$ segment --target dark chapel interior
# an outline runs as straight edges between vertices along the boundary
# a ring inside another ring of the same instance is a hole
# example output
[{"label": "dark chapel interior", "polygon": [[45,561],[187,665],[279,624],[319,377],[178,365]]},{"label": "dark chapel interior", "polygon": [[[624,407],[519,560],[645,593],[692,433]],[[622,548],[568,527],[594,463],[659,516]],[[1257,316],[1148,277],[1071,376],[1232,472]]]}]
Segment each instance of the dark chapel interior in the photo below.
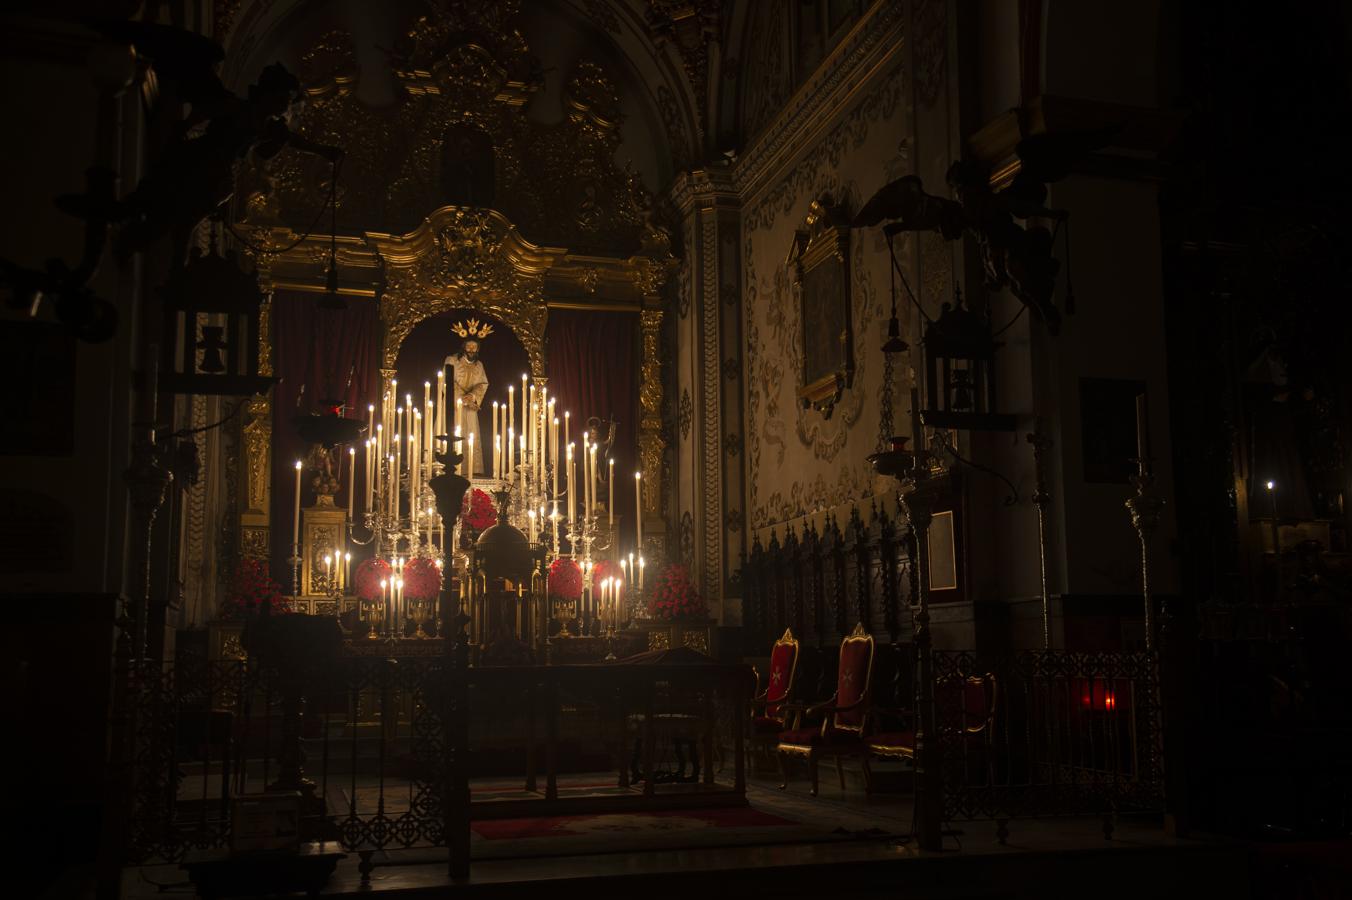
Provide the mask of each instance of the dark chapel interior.
[{"label": "dark chapel interior", "polygon": [[50,898],[361,896],[946,897],[1352,897],[1352,694],[1342,665],[1352,647],[1352,230],[1345,142],[1352,89],[1352,6],[1332,0],[1297,3],[1034,0],[15,0],[0,11],[4,138],[0,256],[3,660],[15,761],[6,768],[12,896]]}]

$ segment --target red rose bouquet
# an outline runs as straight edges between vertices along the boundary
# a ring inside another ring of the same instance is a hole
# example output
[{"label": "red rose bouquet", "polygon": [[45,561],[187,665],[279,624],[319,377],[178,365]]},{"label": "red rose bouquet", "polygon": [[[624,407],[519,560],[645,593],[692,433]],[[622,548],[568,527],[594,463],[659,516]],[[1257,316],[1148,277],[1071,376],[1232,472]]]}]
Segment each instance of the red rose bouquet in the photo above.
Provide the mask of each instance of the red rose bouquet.
[{"label": "red rose bouquet", "polygon": [[272,612],[279,613],[288,611],[281,588],[270,576],[267,565],[260,559],[247,557],[241,559],[230,582],[226,597],[220,607],[219,614],[221,621],[239,621],[257,613],[265,602],[269,604]]},{"label": "red rose bouquet", "polygon": [[551,564],[548,575],[547,590],[548,595],[567,601],[576,600],[581,596],[583,581],[581,569],[575,561],[562,557],[557,559]]},{"label": "red rose bouquet", "polygon": [[623,571],[616,562],[609,560],[601,560],[595,563],[591,571],[591,587],[599,598],[602,583],[606,578],[612,578],[623,581]]},{"label": "red rose bouquet", "polygon": [[650,596],[650,612],[653,618],[670,621],[679,620],[701,619],[707,617],[707,606],[692,582],[685,566],[678,564],[670,564],[662,572],[657,579]]},{"label": "red rose bouquet", "polygon": [[403,569],[404,595],[408,600],[423,601],[434,599],[441,589],[441,571],[432,559],[418,557],[408,560]]},{"label": "red rose bouquet", "polygon": [[497,513],[491,498],[487,493],[475,487],[465,499],[466,508],[463,512],[463,523],[467,528],[476,532],[481,532],[497,523]]},{"label": "red rose bouquet", "polygon": [[369,558],[359,563],[353,575],[353,585],[358,596],[366,602],[379,602],[382,598],[381,580],[388,581],[393,575],[392,567],[385,560],[377,558]]}]

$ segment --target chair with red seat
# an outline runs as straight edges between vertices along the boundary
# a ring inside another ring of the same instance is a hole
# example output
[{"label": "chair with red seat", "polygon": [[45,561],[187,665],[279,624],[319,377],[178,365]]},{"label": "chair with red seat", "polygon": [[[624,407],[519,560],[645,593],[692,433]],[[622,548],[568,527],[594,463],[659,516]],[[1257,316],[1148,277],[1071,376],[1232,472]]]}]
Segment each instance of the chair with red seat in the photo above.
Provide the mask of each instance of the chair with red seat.
[{"label": "chair with red seat", "polygon": [[787,628],[782,637],[774,643],[771,654],[768,680],[764,690],[752,700],[751,742],[755,745],[777,744],[779,733],[787,728],[785,704],[792,699],[799,660],[799,642]]},{"label": "chair with red seat", "polygon": [[[997,708],[998,686],[994,674],[987,673],[942,682],[935,687],[935,708],[936,728],[941,734],[954,737],[960,742],[965,756],[975,748],[990,743]],[[891,716],[901,723],[909,722],[910,728],[904,724],[872,733],[865,741],[869,755],[882,759],[914,759],[916,750],[914,713],[908,712],[892,712]],[[991,764],[990,753],[982,755],[986,766]]]},{"label": "chair with red seat", "polygon": [[[777,751],[783,777],[782,789],[787,788],[787,761],[789,757],[804,758],[808,762],[811,780],[811,795],[818,794],[818,762],[821,757],[834,757],[842,789],[845,781],[839,760],[845,757],[861,758],[866,791],[871,788],[867,748],[864,738],[869,721],[871,680],[874,655],[874,641],[860,623],[841,643],[835,694],[824,703],[810,707],[789,703],[784,708],[791,713],[791,725],[778,735]],[[821,722],[810,725],[818,716]]]}]

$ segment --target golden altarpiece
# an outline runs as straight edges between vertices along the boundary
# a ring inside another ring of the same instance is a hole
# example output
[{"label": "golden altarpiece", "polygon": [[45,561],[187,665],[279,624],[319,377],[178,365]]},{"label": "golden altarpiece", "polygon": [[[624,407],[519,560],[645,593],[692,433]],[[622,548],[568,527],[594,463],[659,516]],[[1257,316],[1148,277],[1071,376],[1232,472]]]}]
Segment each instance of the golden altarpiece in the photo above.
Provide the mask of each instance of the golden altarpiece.
[{"label": "golden altarpiece", "polygon": [[[615,376],[640,378],[636,445],[642,479],[643,552],[653,563],[665,557],[661,340],[664,285],[677,267],[667,231],[653,223],[651,200],[636,174],[615,164],[621,118],[617,90],[600,66],[580,60],[563,80],[564,120],[545,126],[528,120],[524,107],[541,85],[523,38],[511,25],[516,4],[504,3],[497,12],[444,10],[418,18],[390,56],[392,73],[403,91],[393,107],[369,108],[355,96],[360,74],[351,36],[338,30],[321,35],[300,62],[307,103],[294,127],[311,139],[342,147],[346,154],[337,172],[326,160],[286,151],[265,165],[245,160],[233,213],[238,234],[250,245],[266,297],[278,291],[321,292],[332,289],[331,261],[340,295],[379,304],[381,393],[389,390],[401,345],[421,321],[451,310],[475,310],[507,324],[526,351],[533,381],[546,384],[546,328],[551,308],[631,312],[639,316],[641,370]],[[249,401],[242,427],[237,477],[239,548],[244,556],[267,559],[271,542],[271,447],[275,416],[271,395]],[[347,513],[321,490],[316,505],[302,511],[297,606],[306,612],[334,614],[356,602],[331,589],[324,557],[347,526]],[[263,371],[273,373],[269,302],[262,313]]]}]

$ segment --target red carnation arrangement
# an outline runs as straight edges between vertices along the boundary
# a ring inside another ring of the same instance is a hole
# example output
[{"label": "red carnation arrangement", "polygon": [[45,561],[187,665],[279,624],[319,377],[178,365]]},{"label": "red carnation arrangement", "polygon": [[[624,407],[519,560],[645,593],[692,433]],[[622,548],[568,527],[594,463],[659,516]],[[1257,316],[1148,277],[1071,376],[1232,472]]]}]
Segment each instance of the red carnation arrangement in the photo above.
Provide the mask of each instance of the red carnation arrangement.
[{"label": "red carnation arrangement", "polygon": [[467,510],[463,512],[463,523],[467,528],[480,533],[498,522],[497,513],[491,498],[487,493],[475,487],[466,499]]},{"label": "red carnation arrangement", "polygon": [[359,563],[353,575],[353,586],[358,596],[363,600],[369,602],[379,602],[382,598],[381,580],[387,581],[392,578],[393,572],[388,562],[379,558],[369,558]]},{"label": "red carnation arrangement", "polygon": [[707,606],[692,582],[685,566],[674,563],[667,566],[658,577],[650,596],[650,612],[653,618],[671,621],[680,620],[701,619],[707,617]]},{"label": "red carnation arrangement", "polygon": [[265,602],[269,604],[273,613],[280,613],[288,611],[280,585],[271,578],[266,564],[262,560],[246,556],[239,563],[231,580],[227,594],[220,607],[219,616],[222,621],[239,621],[256,614]]},{"label": "red carnation arrangement", "polygon": [[577,600],[582,594],[583,577],[581,570],[577,563],[570,559],[560,557],[551,564],[548,575],[548,583],[547,592],[552,597],[557,597],[566,601]]},{"label": "red carnation arrangement", "polygon": [[591,571],[592,589],[599,595],[601,584],[606,578],[613,578],[619,580],[624,580],[624,572],[615,561],[603,559],[595,563]]},{"label": "red carnation arrangement", "polygon": [[404,595],[406,599],[417,601],[433,600],[441,590],[441,571],[432,559],[418,557],[409,560],[404,566],[402,575]]}]

